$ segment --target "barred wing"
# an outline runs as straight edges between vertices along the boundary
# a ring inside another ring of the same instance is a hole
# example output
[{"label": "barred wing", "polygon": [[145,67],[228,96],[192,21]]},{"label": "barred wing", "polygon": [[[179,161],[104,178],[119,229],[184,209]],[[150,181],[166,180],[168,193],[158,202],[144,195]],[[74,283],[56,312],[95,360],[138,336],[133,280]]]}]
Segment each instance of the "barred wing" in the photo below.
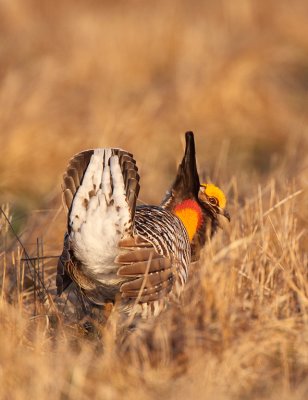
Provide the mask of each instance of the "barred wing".
[{"label": "barred wing", "polygon": [[121,285],[122,299],[138,299],[138,303],[145,303],[159,300],[163,298],[171,292],[179,295],[187,279],[191,254],[191,250],[188,235],[181,221],[175,216],[169,212],[159,207],[153,206],[141,206],[136,208],[135,223],[135,232],[137,236],[129,240],[122,240],[119,245],[124,249],[131,250],[117,257],[116,261],[120,266],[117,274],[132,279]]}]

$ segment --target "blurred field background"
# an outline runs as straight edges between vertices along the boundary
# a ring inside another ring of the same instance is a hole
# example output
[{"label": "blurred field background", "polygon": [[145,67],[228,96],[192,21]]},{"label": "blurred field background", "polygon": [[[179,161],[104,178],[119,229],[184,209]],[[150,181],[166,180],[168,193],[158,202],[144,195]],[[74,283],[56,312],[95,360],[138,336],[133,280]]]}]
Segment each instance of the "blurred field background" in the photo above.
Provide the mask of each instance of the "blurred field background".
[{"label": "blurred field background", "polygon": [[[64,0],[57,3],[45,0],[0,0],[0,200],[30,255],[36,255],[38,238],[47,256],[60,254],[65,224],[60,193],[61,178],[70,157],[80,150],[95,147],[121,147],[133,153],[141,171],[141,201],[158,204],[174,177],[177,164],[182,155],[184,131],[195,131],[199,169],[203,177],[219,184],[227,193],[232,220],[229,231],[219,233],[206,250],[203,263],[194,276],[181,310],[170,310],[152,330],[158,342],[157,356],[135,338],[131,340],[130,357],[118,352],[112,336],[103,331],[104,340],[84,338],[78,326],[55,329],[44,315],[52,312],[43,308],[35,319],[24,304],[25,296],[20,286],[23,254],[2,216],[0,263],[2,267],[0,321],[0,394],[2,399],[87,399],[137,399],[158,398],[181,399],[308,399],[307,168],[308,132],[308,4],[305,0],[257,1],[134,1]],[[45,262],[52,290],[55,258]],[[181,347],[180,355],[171,353],[177,345]],[[185,339],[178,339],[179,330]]]}]

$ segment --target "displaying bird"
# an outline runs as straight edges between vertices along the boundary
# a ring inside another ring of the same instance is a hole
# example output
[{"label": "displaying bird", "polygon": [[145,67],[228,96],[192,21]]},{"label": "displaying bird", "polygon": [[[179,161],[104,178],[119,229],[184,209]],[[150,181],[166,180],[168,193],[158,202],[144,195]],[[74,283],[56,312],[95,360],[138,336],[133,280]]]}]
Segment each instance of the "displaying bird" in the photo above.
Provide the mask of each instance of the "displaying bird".
[{"label": "displaying bird", "polygon": [[213,235],[219,224],[219,214],[229,218],[225,210],[226,199],[222,191],[212,184],[200,184],[196,164],[193,132],[187,132],[185,153],[173,185],[160,206],[145,205],[136,206],[140,185],[137,165],[131,153],[115,148],[88,150],[78,154],[71,159],[63,179],[63,193],[64,203],[68,211],[67,230],[64,239],[63,251],[59,259],[57,273],[57,289],[59,295],[73,281],[87,299],[97,305],[102,305],[107,301],[117,301],[122,312],[127,314],[136,313],[146,317],[158,315],[170,300],[179,296],[187,279],[191,261],[199,258],[200,249],[204,246],[206,235]]}]

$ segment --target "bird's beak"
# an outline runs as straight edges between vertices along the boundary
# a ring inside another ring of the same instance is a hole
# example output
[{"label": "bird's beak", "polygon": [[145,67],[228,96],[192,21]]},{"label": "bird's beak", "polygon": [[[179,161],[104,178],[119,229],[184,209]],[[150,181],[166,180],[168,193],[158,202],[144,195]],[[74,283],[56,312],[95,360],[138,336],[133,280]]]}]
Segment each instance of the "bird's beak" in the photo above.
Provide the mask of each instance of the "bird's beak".
[{"label": "bird's beak", "polygon": [[[228,230],[229,228],[230,217],[229,212],[221,208],[219,208],[219,210],[217,214],[218,224],[219,227],[224,230]],[[228,223],[227,221],[228,219]]]},{"label": "bird's beak", "polygon": [[195,147],[194,136],[192,132],[186,132],[185,136],[186,144],[184,156],[181,163],[178,168],[177,176],[172,188],[179,192],[183,191],[183,193],[193,193],[197,198],[198,194],[200,185],[199,177],[197,169],[195,153]]},{"label": "bird's beak", "polygon": [[230,223],[231,218],[229,212],[227,210],[223,210],[222,216],[223,215]]}]

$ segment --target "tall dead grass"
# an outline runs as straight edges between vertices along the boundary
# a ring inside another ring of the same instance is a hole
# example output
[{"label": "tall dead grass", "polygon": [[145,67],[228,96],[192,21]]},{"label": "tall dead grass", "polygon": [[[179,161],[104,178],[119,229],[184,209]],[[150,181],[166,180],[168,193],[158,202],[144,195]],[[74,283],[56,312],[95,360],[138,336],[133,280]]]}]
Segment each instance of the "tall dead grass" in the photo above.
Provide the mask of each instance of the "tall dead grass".
[{"label": "tall dead grass", "polygon": [[[256,399],[304,399],[308,397],[308,346],[307,317],[308,303],[307,256],[307,67],[308,31],[306,2],[268,1],[209,2],[157,1],[141,2],[77,1],[65,0],[56,6],[45,0],[13,1],[0,3],[0,143],[3,156],[0,160],[0,201],[8,205],[2,207],[20,238],[19,244],[2,214],[0,220],[1,295],[0,300],[0,396],[4,399],[50,398],[59,399],[175,398]],[[128,336],[115,339],[113,318],[106,324],[89,325],[85,319],[80,321],[69,306],[56,298],[54,290],[55,258],[43,258],[37,263],[35,257],[58,256],[66,224],[59,197],[61,175],[69,158],[76,152],[89,147],[118,146],[133,152],[141,169],[141,201],[158,203],[174,176],[176,163],[181,155],[181,135],[188,129],[195,130],[199,165],[203,178],[218,182],[227,193],[232,222],[207,245],[199,266],[193,270],[180,307],[172,307],[155,322]],[[47,290],[40,291],[42,278]]]}]

